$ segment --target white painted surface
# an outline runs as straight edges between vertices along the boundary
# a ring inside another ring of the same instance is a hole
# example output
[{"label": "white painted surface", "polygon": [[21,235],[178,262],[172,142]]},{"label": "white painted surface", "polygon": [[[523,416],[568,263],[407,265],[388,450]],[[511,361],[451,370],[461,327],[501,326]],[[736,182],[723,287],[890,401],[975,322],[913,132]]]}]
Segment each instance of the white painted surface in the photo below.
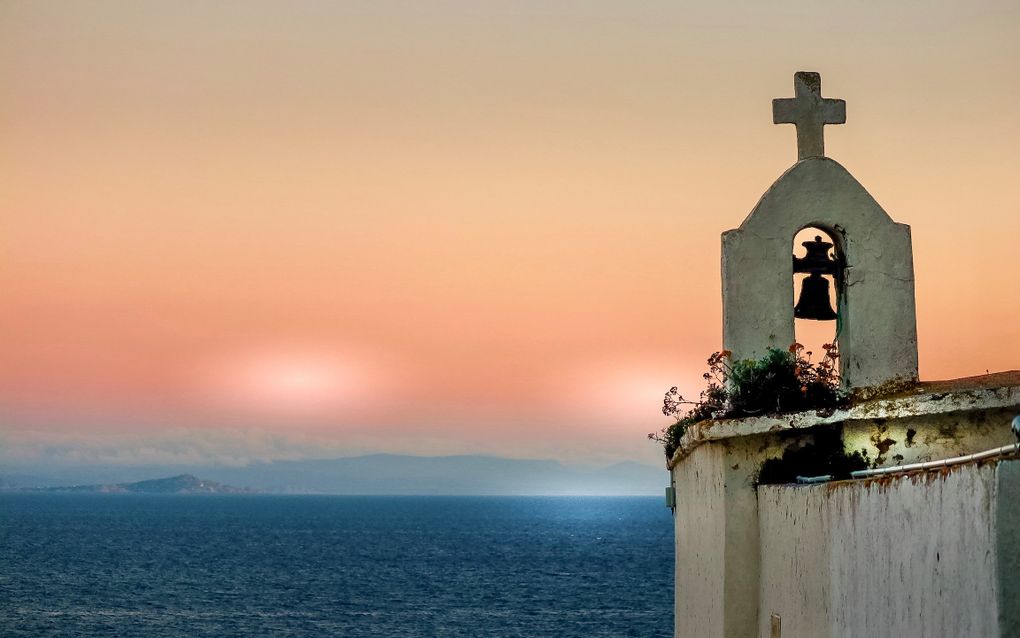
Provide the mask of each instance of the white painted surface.
[{"label": "white painted surface", "polygon": [[846,276],[839,305],[843,323],[839,337],[842,377],[849,388],[864,389],[917,380],[917,344],[912,253],[910,227],[893,221],[857,180],[835,161],[818,156],[799,161],[771,186],[739,228],[722,235],[722,259],[724,346],[738,359],[759,358],[769,346],[785,349],[794,341],[792,241],[797,232],[808,226],[827,231],[845,259]]},{"label": "white painted surface", "polygon": [[724,556],[725,512],[723,454],[722,446],[703,446],[688,457],[683,464],[674,469],[674,480],[677,492],[677,505],[675,513],[675,616],[677,620],[676,638],[724,638]]},{"label": "white painted surface", "polygon": [[673,478],[677,491],[677,508],[675,514],[676,596],[675,600],[676,636],[683,638],[749,638],[755,634],[758,610],[758,569],[759,553],[757,497],[753,484],[757,457],[767,451],[777,452],[776,448],[762,445],[758,441],[742,440],[730,445],[710,444],[699,447],[673,469]]},{"label": "white painted surface", "polygon": [[[784,636],[840,637],[851,636],[910,638],[914,636],[1020,636],[1020,579],[1019,560],[1001,552],[1020,553],[1020,460],[964,464],[944,475],[940,471],[824,485],[753,487],[757,472],[764,460],[780,458],[787,447],[800,445],[815,432],[808,427],[756,430],[722,439],[703,438],[673,458],[672,475],[678,494],[676,517],[676,636],[740,638],[768,635],[771,613],[781,614]],[[947,411],[844,422],[842,434],[848,449],[864,449],[884,467],[975,453],[1015,441],[1009,422],[1020,406],[1015,403],[1006,408]],[[992,469],[1015,466],[1007,491],[994,479]],[[996,605],[996,592],[1006,592],[1014,607]],[[969,395],[972,405],[984,405],[985,393],[977,391]],[[963,408],[963,394],[953,404]]]},{"label": "white painted surface", "polygon": [[763,486],[758,489],[761,557],[759,636],[769,636],[769,614],[781,614],[783,638],[863,637],[874,638],[943,637],[948,638],[998,636],[995,519],[996,464],[972,464],[947,473],[933,472],[875,481],[853,481],[818,486]]}]

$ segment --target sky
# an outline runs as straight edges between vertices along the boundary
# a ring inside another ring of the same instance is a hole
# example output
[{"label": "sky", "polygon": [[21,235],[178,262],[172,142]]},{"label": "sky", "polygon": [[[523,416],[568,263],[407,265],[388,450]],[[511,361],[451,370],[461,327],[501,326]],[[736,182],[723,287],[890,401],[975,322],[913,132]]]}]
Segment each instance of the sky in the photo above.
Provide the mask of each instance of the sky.
[{"label": "sky", "polygon": [[1020,330],[1015,239],[1020,232],[1020,7],[1016,2],[501,2],[130,1],[0,2],[0,461],[10,463],[244,463],[257,459],[349,456],[367,453],[486,454],[597,465],[626,460],[661,464],[661,449],[644,436],[663,426],[662,395],[673,384],[696,396],[708,354],[721,348],[720,232],[737,227],[771,183],[797,160],[794,127],[772,125],[771,98],[792,96],[795,70],[819,71],[823,95],[847,100],[847,124],[826,127],[826,152],[855,175],[895,220],[912,225],[921,377],[936,380],[1020,367]]}]

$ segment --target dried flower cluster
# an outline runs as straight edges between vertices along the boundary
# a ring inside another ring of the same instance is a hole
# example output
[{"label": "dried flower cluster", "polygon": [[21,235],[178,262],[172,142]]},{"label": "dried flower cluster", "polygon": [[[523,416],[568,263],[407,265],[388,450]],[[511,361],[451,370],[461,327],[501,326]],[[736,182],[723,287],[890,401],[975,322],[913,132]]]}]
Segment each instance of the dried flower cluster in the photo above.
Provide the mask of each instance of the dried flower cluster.
[{"label": "dried flower cluster", "polygon": [[811,362],[812,353],[797,342],[785,351],[771,347],[760,360],[742,360],[730,363],[731,354],[728,350],[714,353],[707,360],[709,368],[703,376],[708,385],[696,401],[686,400],[674,385],[665,395],[662,410],[665,415],[677,421],[659,432],[649,433],[649,438],[663,444],[668,457],[672,456],[688,426],[703,420],[795,411],[835,409],[845,398],[841,392],[838,370],[838,349],[835,343],[822,345],[826,355],[816,364]]}]

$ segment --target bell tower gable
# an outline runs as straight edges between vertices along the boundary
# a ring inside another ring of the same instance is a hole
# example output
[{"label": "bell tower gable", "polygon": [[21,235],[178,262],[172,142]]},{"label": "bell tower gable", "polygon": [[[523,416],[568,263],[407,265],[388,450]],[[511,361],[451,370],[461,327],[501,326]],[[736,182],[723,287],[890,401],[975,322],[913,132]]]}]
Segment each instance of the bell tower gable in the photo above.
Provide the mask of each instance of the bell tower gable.
[{"label": "bell tower gable", "polygon": [[779,178],[768,190],[739,227],[722,235],[722,258],[724,346],[735,359],[759,358],[768,347],[786,348],[794,341],[793,278],[794,271],[791,250],[795,234],[808,226],[824,230],[833,240],[842,265],[834,292],[843,384],[859,392],[917,380],[917,343],[910,227],[893,221],[857,180],[836,161],[823,157],[805,157]]}]

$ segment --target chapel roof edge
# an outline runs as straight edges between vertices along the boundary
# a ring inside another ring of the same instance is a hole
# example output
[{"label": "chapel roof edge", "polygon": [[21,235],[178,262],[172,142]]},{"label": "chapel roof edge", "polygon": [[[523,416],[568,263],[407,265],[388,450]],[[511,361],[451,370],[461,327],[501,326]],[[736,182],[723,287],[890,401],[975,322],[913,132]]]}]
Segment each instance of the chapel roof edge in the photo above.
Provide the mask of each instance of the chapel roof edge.
[{"label": "chapel roof edge", "polygon": [[[839,162],[829,157],[820,156],[801,159],[784,171],[766,190],[742,221],[738,227],[725,231],[723,235],[736,231],[746,231],[758,217],[774,214],[776,206],[771,205],[770,199],[788,197],[790,188],[803,188],[810,187],[819,193],[827,196],[849,189],[859,196],[863,194],[865,200],[881,221],[893,225],[910,227],[893,219],[858,180]],[[805,180],[807,184],[797,183]],[[812,225],[806,221],[804,225]]]}]

